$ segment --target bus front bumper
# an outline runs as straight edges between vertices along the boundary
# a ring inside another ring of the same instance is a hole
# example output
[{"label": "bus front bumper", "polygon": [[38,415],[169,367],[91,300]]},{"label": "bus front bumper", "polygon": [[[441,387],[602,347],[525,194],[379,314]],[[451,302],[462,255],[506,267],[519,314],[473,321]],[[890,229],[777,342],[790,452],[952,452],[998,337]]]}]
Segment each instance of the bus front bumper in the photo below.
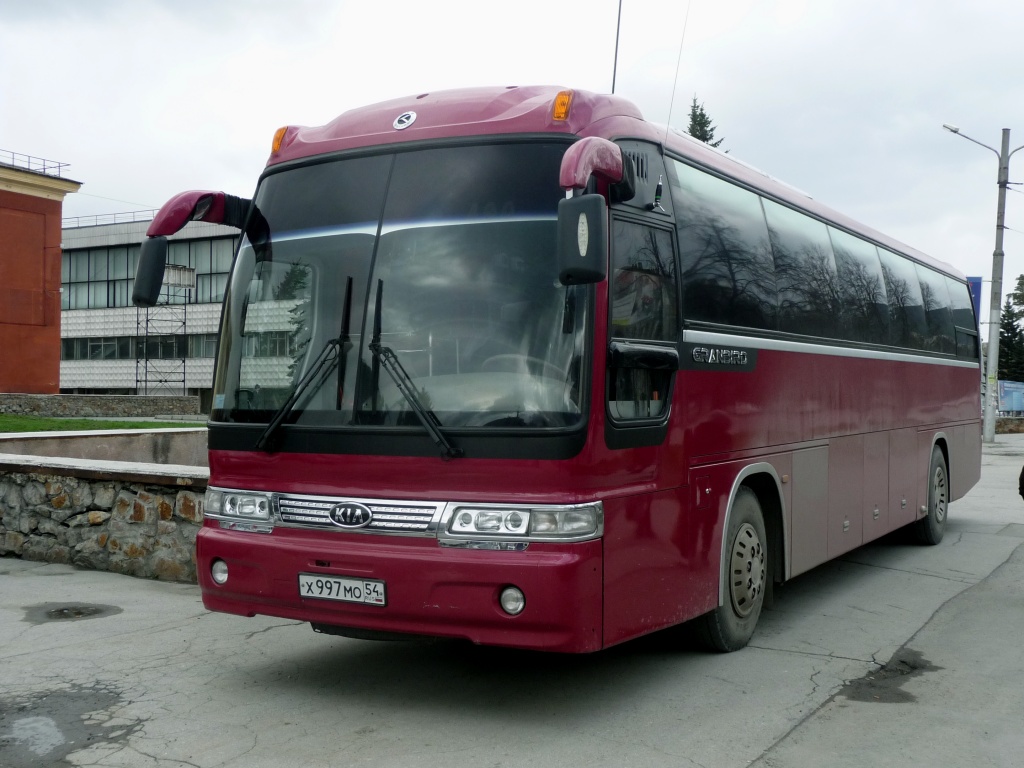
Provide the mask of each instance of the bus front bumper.
[{"label": "bus front bumper", "polygon": [[[372,633],[395,633],[469,639],[473,643],[562,652],[591,652],[602,648],[602,548],[600,540],[571,544],[533,543],[523,551],[485,550],[441,547],[436,539],[358,535],[331,535],[279,528],[270,534],[222,530],[209,520],[197,537],[197,572],[205,607],[211,610],[252,617],[259,614]],[[320,587],[372,583],[380,592],[375,604],[349,601],[360,592],[345,588],[345,600],[310,595],[313,583]],[[518,588],[525,597],[525,608],[512,617],[501,608],[500,594],[509,585]],[[222,584],[215,581],[211,571],[217,562],[216,572],[228,575]]]}]

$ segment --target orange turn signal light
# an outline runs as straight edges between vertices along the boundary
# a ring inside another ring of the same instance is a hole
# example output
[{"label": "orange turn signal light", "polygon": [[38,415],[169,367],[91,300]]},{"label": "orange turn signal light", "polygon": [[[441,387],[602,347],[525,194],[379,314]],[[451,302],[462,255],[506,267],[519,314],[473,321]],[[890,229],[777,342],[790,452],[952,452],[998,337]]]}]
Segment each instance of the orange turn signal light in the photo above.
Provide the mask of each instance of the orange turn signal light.
[{"label": "orange turn signal light", "polygon": [[556,95],[553,106],[552,113],[553,120],[558,121],[565,121],[568,119],[573,96],[573,90],[563,90]]},{"label": "orange turn signal light", "polygon": [[275,153],[279,151],[282,145],[286,133],[288,129],[288,126],[283,126],[275,132],[272,143],[272,153]]}]

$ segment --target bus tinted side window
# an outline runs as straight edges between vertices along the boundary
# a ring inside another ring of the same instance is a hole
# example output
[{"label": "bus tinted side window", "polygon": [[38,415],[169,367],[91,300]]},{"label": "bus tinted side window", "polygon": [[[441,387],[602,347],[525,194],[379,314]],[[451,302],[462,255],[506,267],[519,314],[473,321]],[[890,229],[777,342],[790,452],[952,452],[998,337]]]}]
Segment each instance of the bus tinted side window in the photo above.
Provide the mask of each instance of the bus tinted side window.
[{"label": "bus tinted side window", "polygon": [[927,328],[927,334],[924,341],[924,348],[929,351],[954,354],[956,350],[955,338],[949,293],[944,276],[919,264],[916,267],[920,281]]},{"label": "bus tinted side window", "polygon": [[774,259],[778,298],[779,330],[786,332],[830,338],[845,338],[848,334],[843,331],[845,319],[839,291],[838,278],[831,244],[825,224],[765,198],[763,202]]},{"label": "bus tinted side window", "polygon": [[669,178],[676,207],[683,289],[683,309],[687,319],[770,330],[775,330],[777,301],[772,253],[760,199],[753,193],[674,160],[668,163]]},{"label": "bus tinted side window", "polygon": [[947,276],[946,281],[951,300],[951,307],[956,343],[956,353],[958,357],[975,360],[979,359],[978,346],[978,327],[969,288],[965,283],[959,282]]},{"label": "bus tinted side window", "polygon": [[918,278],[914,263],[883,248],[878,248],[889,302],[890,318],[890,343],[894,346],[917,349],[925,349],[924,342],[928,332],[925,318],[924,303]]},{"label": "bus tinted side window", "polygon": [[848,340],[877,344],[887,344],[889,340],[889,308],[883,274],[876,246],[842,231],[830,227],[829,231],[835,256],[841,300],[845,308],[847,324],[845,328]]}]

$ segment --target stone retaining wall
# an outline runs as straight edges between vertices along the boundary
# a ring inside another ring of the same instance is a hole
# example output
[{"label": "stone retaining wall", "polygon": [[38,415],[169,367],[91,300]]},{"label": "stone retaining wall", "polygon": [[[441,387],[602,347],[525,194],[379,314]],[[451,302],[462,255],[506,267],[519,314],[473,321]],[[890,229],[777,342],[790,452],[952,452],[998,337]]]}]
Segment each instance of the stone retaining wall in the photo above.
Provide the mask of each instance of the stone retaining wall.
[{"label": "stone retaining wall", "polygon": [[167,415],[200,415],[200,398],[196,396],[81,395],[64,394],[58,395],[0,394],[0,413],[34,415],[52,417],[110,417],[114,418],[147,417]]},{"label": "stone retaining wall", "polygon": [[19,454],[92,460],[105,460],[137,463],[186,465],[204,467],[208,465],[207,429],[203,426],[146,430],[110,430],[15,433],[0,434],[0,454]]},{"label": "stone retaining wall", "polygon": [[196,582],[195,539],[203,518],[203,499],[206,483],[202,468],[152,466],[146,470],[138,465],[112,466],[118,462],[96,462],[80,467],[62,466],[60,459],[53,462],[56,466],[41,466],[39,457],[0,455],[0,556],[18,556],[22,559],[66,564],[148,578],[182,582]]}]

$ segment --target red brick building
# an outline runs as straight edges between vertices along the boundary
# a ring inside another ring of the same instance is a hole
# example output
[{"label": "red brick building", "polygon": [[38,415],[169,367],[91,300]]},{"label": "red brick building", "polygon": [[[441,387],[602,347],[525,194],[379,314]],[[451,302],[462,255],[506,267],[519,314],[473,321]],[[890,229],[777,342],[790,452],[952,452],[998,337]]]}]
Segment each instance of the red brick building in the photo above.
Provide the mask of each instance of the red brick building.
[{"label": "red brick building", "polygon": [[55,394],[59,392],[61,344],[61,233],[62,203],[66,194],[77,191],[82,184],[59,176],[62,165],[14,153],[0,152],[0,393]]}]

